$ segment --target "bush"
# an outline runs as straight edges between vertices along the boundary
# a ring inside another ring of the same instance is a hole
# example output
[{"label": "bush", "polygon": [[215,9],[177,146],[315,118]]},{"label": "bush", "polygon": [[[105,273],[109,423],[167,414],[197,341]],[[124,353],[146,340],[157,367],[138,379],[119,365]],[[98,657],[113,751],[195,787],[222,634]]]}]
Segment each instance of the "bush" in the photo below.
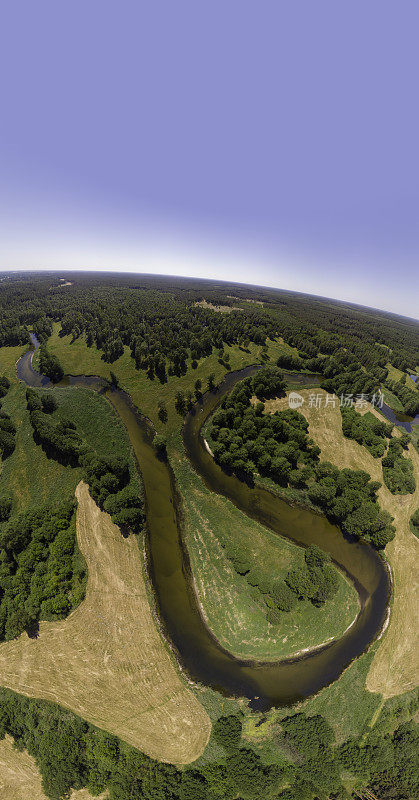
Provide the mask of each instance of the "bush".
[{"label": "bush", "polygon": [[415,535],[419,537],[419,507],[414,513],[412,516],[410,521],[414,531]]},{"label": "bush", "polygon": [[12,508],[12,498],[10,497],[4,496],[0,498],[0,523],[8,520],[10,516]]},{"label": "bush", "polygon": [[50,378],[53,383],[58,383],[64,376],[64,371],[56,356],[48,352],[45,346],[41,346],[39,350],[39,364],[40,372]]},{"label": "bush", "polygon": [[153,444],[159,456],[165,456],[166,454],[166,445],[167,447],[166,439],[164,436],[160,435],[156,435],[153,440]]},{"label": "bush", "polygon": [[58,405],[56,400],[54,396],[50,393],[41,395],[41,400],[42,410],[46,413],[53,413],[57,409]]},{"label": "bush", "polygon": [[217,743],[223,746],[227,750],[235,750],[238,746],[240,742],[242,734],[242,717],[238,715],[229,715],[218,718],[213,725],[213,737]]},{"label": "bush", "polygon": [[295,607],[297,600],[297,595],[283,580],[277,580],[272,587],[272,596],[278,608],[283,611],[291,611]]}]

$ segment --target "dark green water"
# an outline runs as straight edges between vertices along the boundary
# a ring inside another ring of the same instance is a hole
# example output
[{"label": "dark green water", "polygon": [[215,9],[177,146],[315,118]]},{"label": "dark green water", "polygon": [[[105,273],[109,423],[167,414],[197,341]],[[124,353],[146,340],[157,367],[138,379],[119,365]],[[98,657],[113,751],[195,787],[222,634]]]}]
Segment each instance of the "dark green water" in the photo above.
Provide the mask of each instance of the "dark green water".
[{"label": "dark green water", "polygon": [[[309,696],[336,679],[350,662],[362,653],[378,634],[385,620],[390,589],[388,573],[383,562],[376,552],[366,545],[345,540],[339,530],[321,516],[289,505],[267,490],[257,487],[251,488],[234,477],[225,474],[215,463],[203,445],[201,429],[208,416],[234,384],[255,368],[249,368],[238,373],[230,373],[217,392],[205,395],[193,414],[187,417],[183,433],[187,455],[209,489],[229,497],[242,511],[277,533],[301,545],[316,544],[331,554],[332,558],[352,579],[359,593],[361,609],[354,625],[337,641],[297,659],[275,663],[250,663],[234,658],[219,645],[210,632],[201,616],[191,581],[189,559],[183,543],[180,515],[181,501],[177,494],[174,478],[169,465],[158,459],[152,444],[153,431],[148,423],[135,409],[128,395],[119,390],[105,389],[105,395],[112,404],[126,427],[144,482],[146,502],[148,537],[148,566],[161,621],[169,640],[177,652],[180,663],[193,680],[219,690],[225,694],[249,697],[254,707],[263,709],[273,705],[287,705]],[[68,379],[69,383],[103,390],[103,380],[81,376]],[[32,367],[25,353],[26,362],[18,364],[18,376],[33,386]]]}]

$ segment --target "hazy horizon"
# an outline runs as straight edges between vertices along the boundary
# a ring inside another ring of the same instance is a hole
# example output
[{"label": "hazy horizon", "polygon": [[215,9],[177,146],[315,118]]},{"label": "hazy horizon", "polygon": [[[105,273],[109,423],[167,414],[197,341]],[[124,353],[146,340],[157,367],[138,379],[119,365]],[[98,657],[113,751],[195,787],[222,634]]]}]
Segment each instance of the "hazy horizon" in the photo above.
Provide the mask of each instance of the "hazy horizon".
[{"label": "hazy horizon", "polygon": [[376,307],[354,302],[345,298],[340,298],[314,293],[294,290],[262,283],[253,283],[203,276],[153,272],[140,272],[136,270],[120,270],[111,268],[107,269],[99,268],[95,269],[75,268],[53,269],[35,269],[24,267],[20,269],[11,269],[5,270],[0,268],[0,275],[19,275],[23,273],[29,275],[52,275],[64,280],[74,274],[99,274],[121,276],[131,275],[146,278],[170,278],[174,280],[193,280],[205,282],[223,283],[229,285],[252,290],[269,290],[311,297],[320,300],[330,301],[334,303],[356,307],[367,310],[392,314],[419,323],[419,318],[406,315],[383,308]]},{"label": "hazy horizon", "polygon": [[297,6],[270,0],[257,7],[247,3],[214,4],[207,8],[183,0],[174,7],[158,1],[150,7],[129,2],[122,8],[75,0],[70,8],[47,1],[38,7],[26,1],[3,9],[3,98],[0,148],[0,270],[71,269],[129,271],[228,280],[323,296],[416,318],[419,292],[419,161],[417,155],[419,113],[414,101],[419,58],[416,42],[419,9],[412,1],[399,8],[377,2],[340,7],[330,1],[314,6],[306,0]]}]

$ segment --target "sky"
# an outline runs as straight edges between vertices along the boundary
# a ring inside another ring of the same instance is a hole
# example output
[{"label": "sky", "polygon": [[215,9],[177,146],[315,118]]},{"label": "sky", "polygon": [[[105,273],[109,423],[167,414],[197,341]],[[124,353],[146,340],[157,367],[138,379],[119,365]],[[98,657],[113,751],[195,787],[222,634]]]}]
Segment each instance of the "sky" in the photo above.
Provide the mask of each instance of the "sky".
[{"label": "sky", "polygon": [[232,0],[209,3],[75,0],[70,3],[16,1],[1,6],[0,28],[0,270],[41,269],[104,269],[189,275],[279,287],[352,301],[418,318],[419,287],[419,108],[417,100],[419,5],[415,2],[360,2]]}]

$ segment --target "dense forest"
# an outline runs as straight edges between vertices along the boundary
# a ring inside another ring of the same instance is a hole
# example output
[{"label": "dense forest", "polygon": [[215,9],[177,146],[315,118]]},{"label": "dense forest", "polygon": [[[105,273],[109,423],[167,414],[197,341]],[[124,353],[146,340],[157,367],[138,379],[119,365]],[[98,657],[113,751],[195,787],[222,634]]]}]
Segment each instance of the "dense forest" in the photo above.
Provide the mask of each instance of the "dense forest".
[{"label": "dense forest", "polygon": [[29,630],[41,619],[59,619],[64,617],[83,599],[86,581],[85,564],[77,548],[75,528],[75,501],[69,500],[51,507],[41,508],[18,515],[0,528],[0,640],[9,640],[18,636],[25,630]]},{"label": "dense forest", "polygon": [[[401,370],[417,370],[419,348],[419,327],[416,321],[337,302],[289,292],[205,281],[138,276],[73,274],[70,286],[63,287],[55,275],[17,276],[4,278],[0,300],[0,345],[20,344],[29,340],[28,329],[30,325],[43,344],[47,342],[54,322],[60,322],[63,333],[71,335],[74,340],[83,335],[89,345],[94,343],[102,352],[104,360],[112,363],[128,347],[138,368],[164,383],[168,374],[180,375],[186,371],[188,357],[195,365],[199,358],[232,343],[245,347],[251,342],[262,345],[270,338],[280,336],[298,351],[291,368],[316,370],[324,375],[324,388],[338,393],[372,393],[388,381],[388,361]],[[395,390],[407,413],[413,414],[417,408],[417,393],[397,384]],[[204,300],[209,304],[231,307],[231,314],[217,314],[207,305],[196,305]],[[44,350],[43,357],[55,376],[59,374],[48,353]]]}]

